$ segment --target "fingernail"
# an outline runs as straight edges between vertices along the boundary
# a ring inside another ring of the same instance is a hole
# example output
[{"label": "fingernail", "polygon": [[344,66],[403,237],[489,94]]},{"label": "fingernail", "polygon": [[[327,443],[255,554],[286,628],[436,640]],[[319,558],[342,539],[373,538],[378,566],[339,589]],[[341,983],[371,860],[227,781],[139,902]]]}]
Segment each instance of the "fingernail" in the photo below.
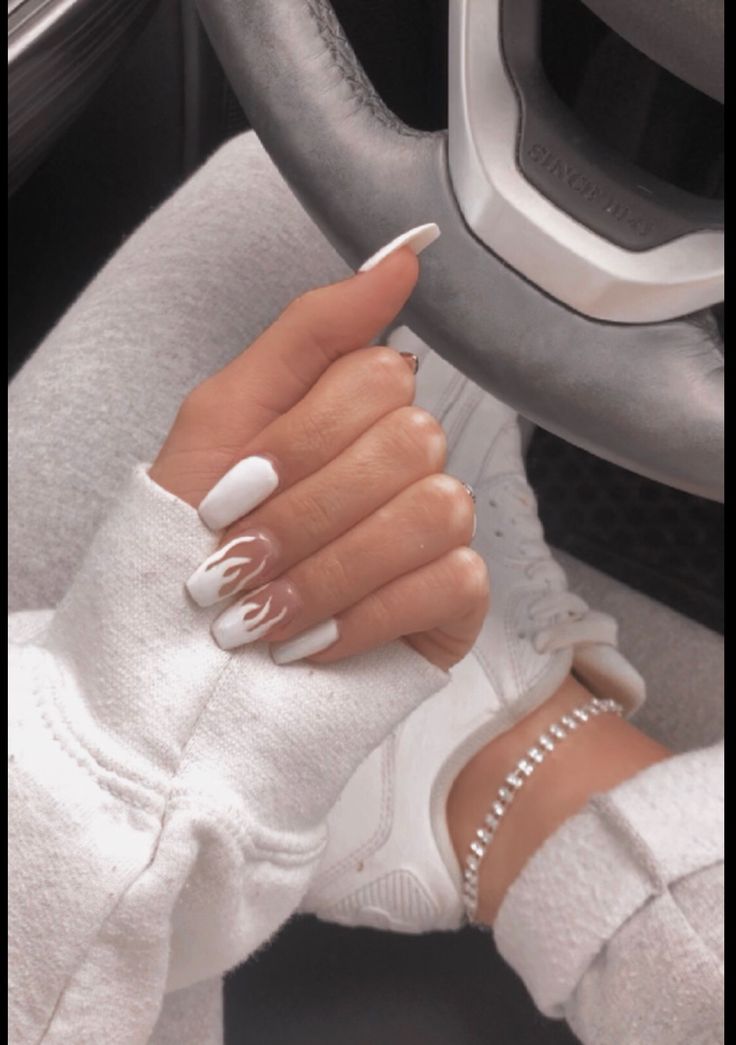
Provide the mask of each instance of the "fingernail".
[{"label": "fingernail", "polygon": [[295,589],[288,581],[278,580],[253,591],[240,598],[215,620],[212,626],[212,633],[215,640],[222,649],[229,650],[254,642],[264,637],[275,627],[292,619],[299,609],[301,604]]},{"label": "fingernail", "polygon": [[434,223],[428,223],[416,227],[398,236],[380,249],[361,265],[357,272],[366,272],[374,268],[394,251],[404,246],[409,246],[417,256],[440,236],[440,228]]},{"label": "fingernail", "polygon": [[417,374],[419,367],[419,357],[415,353],[409,352],[401,352],[400,355],[405,359],[412,370],[413,374]]},{"label": "fingernail", "polygon": [[319,653],[333,645],[339,637],[339,631],[337,621],[332,618],[309,629],[290,640],[274,644],[271,648],[271,657],[277,665],[285,665]]},{"label": "fingernail", "polygon": [[219,549],[205,560],[186,582],[186,587],[193,600],[201,607],[208,607],[252,585],[253,581],[262,578],[267,567],[271,565],[276,556],[274,541],[267,535],[259,531],[253,531],[238,536]]},{"label": "fingernail", "polygon": [[[463,485],[468,493],[472,500],[474,505],[476,504],[476,495],[474,490],[472,486],[467,483],[463,482]],[[473,529],[471,536],[471,540],[475,538],[477,530],[477,511],[474,515]]]},{"label": "fingernail", "polygon": [[219,480],[202,501],[198,509],[202,521],[212,530],[219,530],[229,525],[258,506],[277,488],[279,480],[273,463],[267,457],[251,456],[238,462]]}]

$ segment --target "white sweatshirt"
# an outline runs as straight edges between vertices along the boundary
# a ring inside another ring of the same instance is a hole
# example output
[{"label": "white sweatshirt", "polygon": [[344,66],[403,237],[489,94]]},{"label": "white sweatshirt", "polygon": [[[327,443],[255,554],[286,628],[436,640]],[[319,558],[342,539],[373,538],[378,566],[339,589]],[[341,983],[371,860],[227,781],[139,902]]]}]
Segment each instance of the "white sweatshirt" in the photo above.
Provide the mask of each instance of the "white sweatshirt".
[{"label": "white sweatshirt", "polygon": [[[222,1039],[220,974],[246,959],[298,908],[323,849],[325,817],[358,763],[415,707],[448,679],[402,643],[337,666],[277,668],[261,648],[224,654],[210,638],[208,624],[217,609],[200,610],[186,596],[182,582],[212,549],[213,538],[193,510],[154,485],[140,466],[97,535],[67,595],[55,611],[20,613],[10,617],[9,936],[11,1045],[219,1045]],[[545,1013],[566,1017],[586,1045],[721,1045],[722,1030],[723,749],[718,745],[661,762],[593,801],[549,838],[510,887],[496,922],[496,943]]]},{"label": "white sweatshirt", "polygon": [[259,947],[298,906],[323,847],[325,817],[358,763],[421,701],[444,685],[448,677],[402,643],[333,667],[275,666],[263,648],[223,653],[211,639],[208,622],[217,611],[195,608],[184,592],[183,581],[212,549],[213,538],[192,509],[153,484],[141,466],[97,535],[68,594],[54,613],[15,614],[10,621],[10,1041],[15,1045],[39,1042],[85,1045],[131,1045],[149,1040],[166,993],[219,975]]}]

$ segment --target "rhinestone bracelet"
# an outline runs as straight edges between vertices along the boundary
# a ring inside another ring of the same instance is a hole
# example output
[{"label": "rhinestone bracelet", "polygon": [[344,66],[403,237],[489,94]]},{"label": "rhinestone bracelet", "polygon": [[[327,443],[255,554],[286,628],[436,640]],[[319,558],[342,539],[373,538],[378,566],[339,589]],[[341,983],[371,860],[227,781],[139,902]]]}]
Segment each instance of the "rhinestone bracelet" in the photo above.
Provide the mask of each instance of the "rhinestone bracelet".
[{"label": "rhinestone bracelet", "polygon": [[612,699],[594,699],[564,715],[544,731],[506,777],[503,785],[499,788],[481,827],[476,832],[464,862],[463,879],[463,900],[468,921],[472,924],[476,919],[478,895],[478,881],[481,861],[494,838],[501,820],[518,791],[550,752],[571,733],[597,715],[604,713],[624,714],[622,706]]}]

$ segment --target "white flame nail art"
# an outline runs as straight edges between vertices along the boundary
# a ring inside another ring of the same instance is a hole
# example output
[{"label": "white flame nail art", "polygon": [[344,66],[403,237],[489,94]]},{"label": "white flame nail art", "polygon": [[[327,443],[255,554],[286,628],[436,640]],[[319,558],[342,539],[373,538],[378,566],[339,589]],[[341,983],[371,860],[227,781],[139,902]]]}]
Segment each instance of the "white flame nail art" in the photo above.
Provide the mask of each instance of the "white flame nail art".
[{"label": "white flame nail art", "polygon": [[292,587],[288,582],[277,581],[271,584],[264,585],[240,599],[221,614],[213,624],[212,633],[219,646],[224,649],[230,649],[259,640],[271,631],[275,626],[294,614],[298,608],[299,603]]},{"label": "white flame nail art", "polygon": [[208,557],[192,575],[186,583],[187,590],[196,603],[203,607],[207,607],[248,587],[255,579],[260,577],[274,554],[273,543],[261,532],[237,537]]}]

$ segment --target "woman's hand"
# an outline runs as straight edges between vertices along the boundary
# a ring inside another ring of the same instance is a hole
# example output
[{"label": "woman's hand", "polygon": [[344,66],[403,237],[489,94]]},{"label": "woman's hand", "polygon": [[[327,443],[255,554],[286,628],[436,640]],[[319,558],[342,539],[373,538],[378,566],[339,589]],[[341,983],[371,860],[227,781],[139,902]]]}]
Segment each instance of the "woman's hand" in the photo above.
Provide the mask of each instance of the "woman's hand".
[{"label": "woman's hand", "polygon": [[376,268],[297,298],[248,350],[188,396],[150,473],[155,482],[199,509],[205,523],[222,532],[219,546],[188,581],[189,594],[203,607],[237,595],[212,626],[218,644],[229,649],[260,639],[278,643],[272,653],[279,664],[306,657],[315,662],[334,661],[403,637],[432,663],[448,669],[472,647],[487,609],[488,584],[484,561],[467,547],[474,530],[474,505],[464,484],[444,474],[445,440],[441,427],[428,413],[411,405],[414,397],[414,362],[385,347],[366,347],[397,315],[415,285],[419,263],[407,247],[387,256]]}]

